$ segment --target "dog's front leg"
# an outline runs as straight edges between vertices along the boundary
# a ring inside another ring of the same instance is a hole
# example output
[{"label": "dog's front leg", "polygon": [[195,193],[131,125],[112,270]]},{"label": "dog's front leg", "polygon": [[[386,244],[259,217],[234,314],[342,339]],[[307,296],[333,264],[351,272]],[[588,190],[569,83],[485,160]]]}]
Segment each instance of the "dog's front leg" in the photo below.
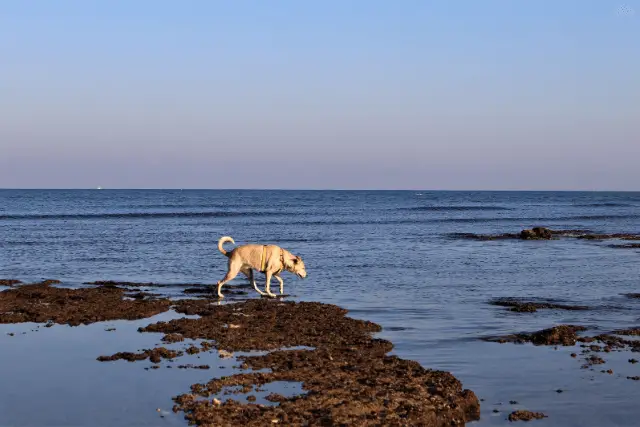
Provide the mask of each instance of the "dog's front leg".
[{"label": "dog's front leg", "polygon": [[275,274],[274,277],[279,281],[280,285],[280,295],[283,295],[284,293],[284,283],[282,278],[277,274]]},{"label": "dog's front leg", "polygon": [[266,294],[271,297],[276,297],[276,295],[270,292],[270,284],[272,276],[272,273],[270,272],[266,272],[266,287],[265,285]]},{"label": "dog's front leg", "polygon": [[249,279],[255,290],[261,295],[265,295],[265,293],[260,290],[257,286],[255,279],[254,273],[252,269],[250,269],[249,272]]}]

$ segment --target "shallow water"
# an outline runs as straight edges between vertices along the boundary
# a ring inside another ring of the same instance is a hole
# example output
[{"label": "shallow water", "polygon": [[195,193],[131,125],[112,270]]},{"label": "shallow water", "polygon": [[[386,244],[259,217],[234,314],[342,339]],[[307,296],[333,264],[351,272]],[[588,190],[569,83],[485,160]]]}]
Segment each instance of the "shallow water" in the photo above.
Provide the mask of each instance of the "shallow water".
[{"label": "shallow water", "polygon": [[[377,322],[385,328],[380,335],[395,343],[394,353],[434,369],[450,371],[483,400],[481,426],[506,425],[509,411],[522,408],[544,412],[550,417],[534,423],[543,426],[638,426],[640,382],[627,380],[626,375],[640,375],[640,366],[628,364],[626,354],[606,354],[604,369],[613,368],[614,376],[580,369],[581,362],[568,356],[576,349],[521,346],[480,342],[478,337],[541,329],[562,323],[574,323],[607,330],[640,325],[640,301],[625,298],[620,294],[640,291],[640,250],[609,248],[607,242],[564,239],[553,241],[471,241],[453,238],[452,233],[507,233],[538,225],[564,229],[587,229],[600,233],[640,233],[640,193],[433,192],[213,191],[28,191],[0,190],[0,278],[17,278],[25,281],[56,278],[73,287],[85,281],[105,279],[170,283],[214,283],[224,275],[226,261],[216,250],[216,241],[222,235],[232,235],[237,243],[260,242],[276,243],[303,257],[310,276],[304,281],[285,274],[285,292],[297,299],[333,303],[351,310],[351,316]],[[72,329],[58,326],[25,335],[32,338],[20,345],[20,334],[9,338],[4,332],[34,326],[10,325],[1,326],[0,378],[11,378],[0,386],[0,425],[39,425],[48,406],[66,409],[52,410],[51,425],[80,425],[89,418],[96,425],[112,425],[119,420],[151,426],[160,419],[156,408],[171,409],[171,396],[187,391],[189,385],[219,375],[212,370],[142,370],[141,362],[107,367],[94,360],[97,355],[142,348],[160,340],[147,334],[131,334],[131,341],[103,332],[106,342],[87,330],[104,331],[105,324]],[[530,314],[517,314],[486,303],[494,297],[545,298],[593,307],[589,312],[543,310]],[[58,381],[56,375],[74,368],[85,380],[80,386]],[[79,349],[75,358],[86,360],[65,367],[63,354],[67,345]],[[161,423],[183,425],[181,417],[170,414]],[[246,282],[239,277],[229,287]],[[173,295],[178,290],[162,289]]]}]

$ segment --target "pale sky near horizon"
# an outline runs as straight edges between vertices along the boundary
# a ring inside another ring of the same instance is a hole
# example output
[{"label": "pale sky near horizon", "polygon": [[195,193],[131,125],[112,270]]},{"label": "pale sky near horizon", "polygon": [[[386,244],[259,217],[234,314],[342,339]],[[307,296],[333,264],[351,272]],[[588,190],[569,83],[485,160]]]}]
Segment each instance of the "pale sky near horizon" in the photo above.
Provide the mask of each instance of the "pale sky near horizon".
[{"label": "pale sky near horizon", "polygon": [[640,190],[640,1],[418,0],[153,1],[35,0],[0,2],[0,188],[232,188]]}]

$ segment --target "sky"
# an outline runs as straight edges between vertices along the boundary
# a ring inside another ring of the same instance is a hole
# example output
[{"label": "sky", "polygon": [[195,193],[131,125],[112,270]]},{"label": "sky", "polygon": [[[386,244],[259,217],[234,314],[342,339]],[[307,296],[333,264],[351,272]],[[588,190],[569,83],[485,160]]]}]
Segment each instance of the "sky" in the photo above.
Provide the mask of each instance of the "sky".
[{"label": "sky", "polygon": [[178,1],[148,0],[28,0],[0,2],[0,188],[207,188],[513,190],[640,190],[640,0],[626,2],[579,0],[437,0],[298,0]]}]

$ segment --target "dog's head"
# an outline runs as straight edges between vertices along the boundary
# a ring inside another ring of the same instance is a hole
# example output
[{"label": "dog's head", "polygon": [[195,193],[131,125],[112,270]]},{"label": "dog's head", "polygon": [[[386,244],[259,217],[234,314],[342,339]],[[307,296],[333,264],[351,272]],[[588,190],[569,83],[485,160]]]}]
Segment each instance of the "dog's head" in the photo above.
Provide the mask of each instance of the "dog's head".
[{"label": "dog's head", "polygon": [[307,274],[304,263],[300,257],[299,256],[295,256],[295,257],[291,259],[291,272],[304,279],[307,275]]}]

